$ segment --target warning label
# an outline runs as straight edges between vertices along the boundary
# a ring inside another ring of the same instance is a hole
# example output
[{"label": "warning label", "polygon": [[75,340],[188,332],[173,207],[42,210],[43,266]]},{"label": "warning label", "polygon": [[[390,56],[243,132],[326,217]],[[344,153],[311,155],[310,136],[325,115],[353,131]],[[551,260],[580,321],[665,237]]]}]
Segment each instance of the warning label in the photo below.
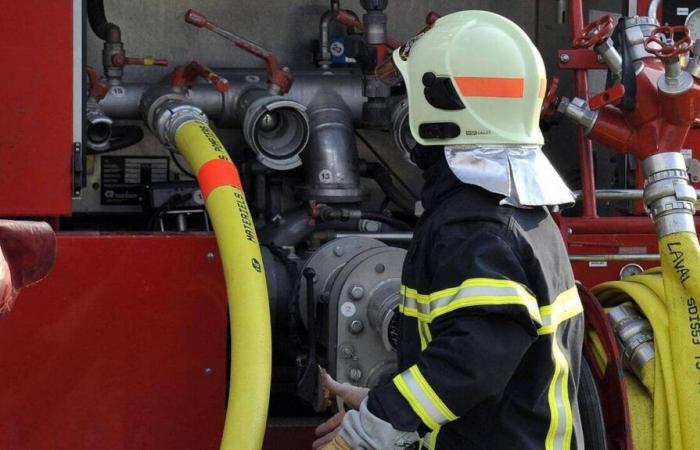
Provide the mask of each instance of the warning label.
[{"label": "warning label", "polygon": [[139,205],[143,204],[148,187],[153,183],[168,181],[169,161],[168,157],[139,157],[117,156],[102,156],[101,161],[101,204],[106,205]]}]

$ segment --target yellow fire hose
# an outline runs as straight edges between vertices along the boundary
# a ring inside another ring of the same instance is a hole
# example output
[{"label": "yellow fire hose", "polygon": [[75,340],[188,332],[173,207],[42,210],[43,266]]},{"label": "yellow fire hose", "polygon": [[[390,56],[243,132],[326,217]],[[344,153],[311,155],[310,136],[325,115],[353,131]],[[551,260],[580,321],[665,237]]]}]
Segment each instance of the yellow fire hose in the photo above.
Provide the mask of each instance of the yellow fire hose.
[{"label": "yellow fire hose", "polygon": [[677,450],[700,449],[700,436],[695,429],[700,422],[700,319],[697,300],[700,289],[700,251],[696,234],[688,232],[678,232],[660,238],[661,269],[653,269],[642,274],[629,277],[621,281],[607,282],[595,287],[593,291],[604,306],[611,307],[630,301],[635,303],[649,322],[653,331],[654,357],[642,367],[638,378],[628,372],[625,377],[627,386],[635,450],[653,449],[658,450]]},{"label": "yellow fire hose", "polygon": [[226,285],[231,329],[231,376],[225,424],[221,446],[221,450],[256,450],[262,447],[267,418],[271,377],[271,329],[267,288],[261,253],[254,226],[236,168],[222,144],[208,124],[198,120],[190,120],[179,126],[175,134],[175,146],[185,158],[195,172],[205,200],[205,205],[211,219],[221,257]]}]

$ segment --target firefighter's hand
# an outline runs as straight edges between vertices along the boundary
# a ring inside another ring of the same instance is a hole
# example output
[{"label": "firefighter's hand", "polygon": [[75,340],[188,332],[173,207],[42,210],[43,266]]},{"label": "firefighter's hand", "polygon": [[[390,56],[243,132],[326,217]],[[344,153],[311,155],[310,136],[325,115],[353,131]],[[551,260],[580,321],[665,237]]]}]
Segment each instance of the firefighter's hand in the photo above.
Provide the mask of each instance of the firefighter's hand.
[{"label": "firefighter's hand", "polygon": [[[326,390],[328,402],[337,397],[343,400],[345,404],[354,409],[358,409],[363,400],[368,396],[369,389],[357,387],[347,383],[339,383],[333,379],[330,375],[324,374],[322,379],[324,392]],[[330,419],[316,428],[315,433],[317,438],[312,445],[313,450],[322,449],[335,438],[342,428],[342,423],[345,412],[339,412]]]},{"label": "firefighter's hand", "polygon": [[344,411],[340,411],[327,421],[320,425],[315,430],[315,435],[317,438],[312,445],[312,450],[317,450],[324,449],[326,445],[330,443],[338,434],[342,428],[342,423],[345,413]]},{"label": "firefighter's hand", "polygon": [[328,393],[327,399],[331,400],[337,397],[343,400],[345,404],[354,409],[359,409],[361,403],[367,396],[369,392],[369,388],[363,388],[352,385],[348,383],[339,383],[333,379],[330,375],[325,374],[323,378],[323,387]]}]

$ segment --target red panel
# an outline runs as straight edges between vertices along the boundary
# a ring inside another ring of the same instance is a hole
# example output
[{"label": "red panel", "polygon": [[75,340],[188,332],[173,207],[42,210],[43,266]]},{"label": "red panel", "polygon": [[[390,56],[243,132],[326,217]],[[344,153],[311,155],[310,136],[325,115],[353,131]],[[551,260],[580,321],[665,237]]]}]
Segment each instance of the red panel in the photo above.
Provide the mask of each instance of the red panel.
[{"label": "red panel", "polygon": [[3,66],[0,72],[3,100],[0,110],[0,200],[0,216],[34,216],[69,215],[71,210],[72,102],[72,64],[72,0],[23,0],[3,2],[0,32]]},{"label": "red panel", "polygon": [[56,266],[47,279],[21,293],[15,309],[0,322],[0,449],[7,450],[68,449],[72,450],[115,449],[218,449],[224,418],[226,379],[226,303],[219,258],[207,258],[209,252],[218,254],[213,238],[207,235],[136,236],[130,235],[64,235],[59,235]]},{"label": "red panel", "polygon": [[[652,234],[588,234],[584,235],[573,235],[565,236],[568,251],[570,255],[591,255],[632,253],[637,254],[658,254],[658,244],[656,235]],[[659,266],[660,261],[609,261],[604,264],[600,262],[573,261],[572,265],[576,279],[589,289],[605,281],[618,280],[621,269],[627,264],[637,264],[646,269]]]}]

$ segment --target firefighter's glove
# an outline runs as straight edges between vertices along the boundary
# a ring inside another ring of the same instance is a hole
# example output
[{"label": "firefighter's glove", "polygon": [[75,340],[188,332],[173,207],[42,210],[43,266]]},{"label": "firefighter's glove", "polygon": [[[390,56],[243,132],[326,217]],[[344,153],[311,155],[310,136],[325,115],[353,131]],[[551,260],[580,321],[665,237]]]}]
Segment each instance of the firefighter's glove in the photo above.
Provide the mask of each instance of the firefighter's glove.
[{"label": "firefighter's glove", "polygon": [[336,381],[329,375],[325,374],[323,378],[323,382],[324,394],[329,401],[337,397],[343,400],[345,404],[353,409],[358,409],[363,400],[367,397],[369,390],[370,389],[354,386],[348,383],[340,383]]},{"label": "firefighter's glove", "polygon": [[418,432],[410,432],[397,430],[389,423],[379,418],[370,412],[367,407],[367,399],[363,399],[359,410],[353,410],[346,413],[339,433],[335,438],[325,449],[330,450],[342,449],[365,450],[379,449],[394,450],[401,450],[409,447],[419,440]]}]

